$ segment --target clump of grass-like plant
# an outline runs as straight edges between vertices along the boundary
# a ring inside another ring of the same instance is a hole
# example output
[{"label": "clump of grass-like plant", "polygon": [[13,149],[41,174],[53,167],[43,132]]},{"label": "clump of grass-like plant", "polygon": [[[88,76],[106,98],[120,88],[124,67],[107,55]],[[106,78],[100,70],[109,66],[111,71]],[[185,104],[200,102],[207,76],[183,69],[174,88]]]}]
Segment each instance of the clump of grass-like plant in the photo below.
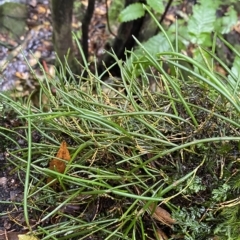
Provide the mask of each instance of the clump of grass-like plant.
[{"label": "clump of grass-like plant", "polygon": [[[237,203],[239,188],[233,181],[239,174],[238,160],[234,155],[238,150],[240,137],[238,130],[240,126],[238,118],[240,106],[236,85],[230,85],[226,78],[217,74],[213,67],[203,63],[199,63],[188,57],[175,51],[163,52],[154,57],[141,45],[145,57],[137,58],[127,64],[116,61],[121,71],[121,79],[110,78],[107,82],[102,80],[102,76],[95,75],[86,67],[88,75],[87,79],[75,76],[67,66],[57,71],[54,78],[47,76],[44,84],[40,80],[39,106],[32,105],[30,99],[25,103],[11,100],[7,95],[1,94],[1,98],[5,105],[10,105],[20,119],[27,123],[21,127],[28,146],[10,152],[10,161],[16,166],[15,171],[24,172],[24,197],[23,204],[26,223],[30,231],[44,239],[86,239],[90,236],[95,239],[161,239],[163,233],[170,238],[191,239],[210,239],[216,237],[237,239],[239,233],[234,221],[239,221],[234,204],[234,219],[230,218],[226,208],[232,209],[229,201],[233,200]],[[55,155],[63,139],[67,142],[71,157],[63,174],[48,168],[48,163]],[[158,220],[152,206],[160,206],[170,213],[177,223],[173,225]],[[49,176],[57,179],[59,187],[55,190],[47,180]],[[237,82],[236,78],[221,61],[209,53],[232,77]],[[154,92],[150,91],[150,82],[155,84],[158,90]],[[193,66],[192,70],[185,67],[181,62],[186,62]],[[34,141],[33,134],[42,137],[38,142]],[[43,96],[49,100],[43,105],[41,100]],[[163,66],[163,62],[167,64],[168,71]],[[183,77],[186,72],[189,78]]]}]

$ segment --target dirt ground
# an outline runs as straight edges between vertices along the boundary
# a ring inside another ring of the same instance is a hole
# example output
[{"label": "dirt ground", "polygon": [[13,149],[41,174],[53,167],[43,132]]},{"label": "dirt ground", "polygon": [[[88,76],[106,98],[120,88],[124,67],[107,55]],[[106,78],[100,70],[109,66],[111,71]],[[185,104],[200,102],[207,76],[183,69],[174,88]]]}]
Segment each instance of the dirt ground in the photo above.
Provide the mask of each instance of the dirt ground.
[{"label": "dirt ground", "polygon": [[[0,160],[1,164],[0,175],[0,213],[1,211],[0,219],[0,239],[3,239],[6,231],[19,231],[23,230],[23,227],[16,223],[19,222],[23,222],[23,209],[17,205],[18,202],[22,202],[23,196],[23,183],[20,181],[18,173],[15,169],[15,165],[11,164],[9,161],[10,156],[9,151],[12,151],[16,149],[16,145],[7,138],[9,137],[13,137],[20,147],[24,147],[26,145],[26,141],[17,136],[10,133],[6,130],[13,130],[18,122],[13,116],[6,115],[0,117],[0,126],[6,129],[5,131],[1,130],[0,151]],[[13,164],[17,164],[17,159],[11,159],[16,162]],[[16,222],[16,219],[21,220]]]}]

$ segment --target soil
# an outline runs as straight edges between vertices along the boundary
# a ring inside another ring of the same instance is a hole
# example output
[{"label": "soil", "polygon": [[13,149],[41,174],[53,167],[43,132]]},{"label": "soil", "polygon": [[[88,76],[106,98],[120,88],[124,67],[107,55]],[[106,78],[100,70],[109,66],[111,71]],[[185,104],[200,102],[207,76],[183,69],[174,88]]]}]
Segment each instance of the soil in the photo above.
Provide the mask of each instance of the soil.
[{"label": "soil", "polygon": [[[18,231],[23,230],[22,226],[19,226],[14,219],[21,218],[20,222],[23,221],[23,209],[17,205],[18,202],[22,202],[23,196],[23,185],[19,178],[18,173],[15,166],[9,162],[10,155],[9,152],[16,149],[16,145],[7,138],[12,137],[16,140],[20,147],[26,144],[20,137],[15,134],[8,133],[8,130],[13,130],[20,122],[13,116],[7,115],[0,117],[0,126],[5,128],[7,130],[1,131],[0,152],[0,160],[1,164],[0,177],[0,210],[1,214],[0,219],[0,233],[3,233],[7,231]],[[3,239],[0,234],[0,239]]]}]

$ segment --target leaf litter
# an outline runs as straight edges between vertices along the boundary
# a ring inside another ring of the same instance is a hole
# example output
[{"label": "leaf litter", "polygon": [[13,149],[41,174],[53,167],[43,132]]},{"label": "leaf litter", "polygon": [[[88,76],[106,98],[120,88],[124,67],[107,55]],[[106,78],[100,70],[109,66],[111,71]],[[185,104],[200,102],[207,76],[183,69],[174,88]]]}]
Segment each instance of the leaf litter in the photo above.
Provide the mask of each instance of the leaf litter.
[{"label": "leaf litter", "polygon": [[[66,168],[66,161],[70,161],[71,157],[69,151],[67,147],[67,144],[65,140],[61,142],[61,144],[56,156],[56,158],[52,159],[49,164],[49,169],[55,171],[59,173],[64,173]],[[51,177],[49,177],[47,181],[48,183],[52,181],[54,179]],[[51,185],[56,184],[56,181],[54,181]]]},{"label": "leaf litter", "polygon": [[170,213],[161,207],[160,206],[156,206],[155,209],[153,204],[149,206],[150,212],[151,210],[152,216],[153,218],[159,221],[163,224],[168,225],[166,226],[172,227],[173,224],[176,224],[176,220],[171,217]]}]

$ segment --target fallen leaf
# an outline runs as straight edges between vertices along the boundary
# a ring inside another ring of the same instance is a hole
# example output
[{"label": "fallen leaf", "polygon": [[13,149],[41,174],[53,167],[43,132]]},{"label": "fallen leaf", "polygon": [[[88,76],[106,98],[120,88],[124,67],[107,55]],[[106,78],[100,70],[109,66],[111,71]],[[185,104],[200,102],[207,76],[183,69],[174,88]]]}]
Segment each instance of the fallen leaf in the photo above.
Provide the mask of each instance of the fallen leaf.
[{"label": "fallen leaf", "polygon": [[239,33],[240,33],[240,21],[239,21],[233,26],[233,30],[234,30]]},{"label": "fallen leaf", "polygon": [[225,76],[227,75],[227,73],[224,68],[216,64],[214,69],[217,73],[222,75]]},{"label": "fallen leaf", "polygon": [[41,5],[40,4],[37,8],[38,15],[39,14],[45,14],[47,12],[47,8]]},{"label": "fallen leaf", "polygon": [[37,240],[39,239],[32,235],[21,234],[23,235],[18,235],[18,239],[21,240]]},{"label": "fallen leaf", "polygon": [[11,232],[11,231],[9,232],[5,230],[6,231],[0,230],[0,240],[19,240],[19,234],[24,234],[21,232]]},{"label": "fallen leaf", "polygon": [[175,22],[176,20],[176,15],[174,14],[167,14],[166,17],[166,19],[172,22]]},{"label": "fallen leaf", "polygon": [[176,220],[172,218],[169,212],[168,212],[164,209],[158,206],[155,207],[155,209],[153,204],[149,206],[149,208],[152,214],[152,217],[157,220],[170,227],[172,227],[170,226],[176,223]]},{"label": "fallen leaf", "polygon": [[[56,158],[52,159],[49,164],[49,169],[56,171],[60,173],[64,173],[66,166],[66,162],[64,161],[69,161],[71,158],[70,154],[68,150],[66,141],[63,141],[61,144],[56,156]],[[53,178],[49,177],[47,182],[51,182],[53,180],[51,179]]]},{"label": "fallen leaf", "polygon": [[157,240],[168,240],[168,238],[164,232],[160,229],[157,229],[156,233],[157,237]]},{"label": "fallen leaf", "polygon": [[27,73],[17,72],[16,71],[15,76],[21,79],[25,80],[29,79],[29,73],[25,72]]}]

